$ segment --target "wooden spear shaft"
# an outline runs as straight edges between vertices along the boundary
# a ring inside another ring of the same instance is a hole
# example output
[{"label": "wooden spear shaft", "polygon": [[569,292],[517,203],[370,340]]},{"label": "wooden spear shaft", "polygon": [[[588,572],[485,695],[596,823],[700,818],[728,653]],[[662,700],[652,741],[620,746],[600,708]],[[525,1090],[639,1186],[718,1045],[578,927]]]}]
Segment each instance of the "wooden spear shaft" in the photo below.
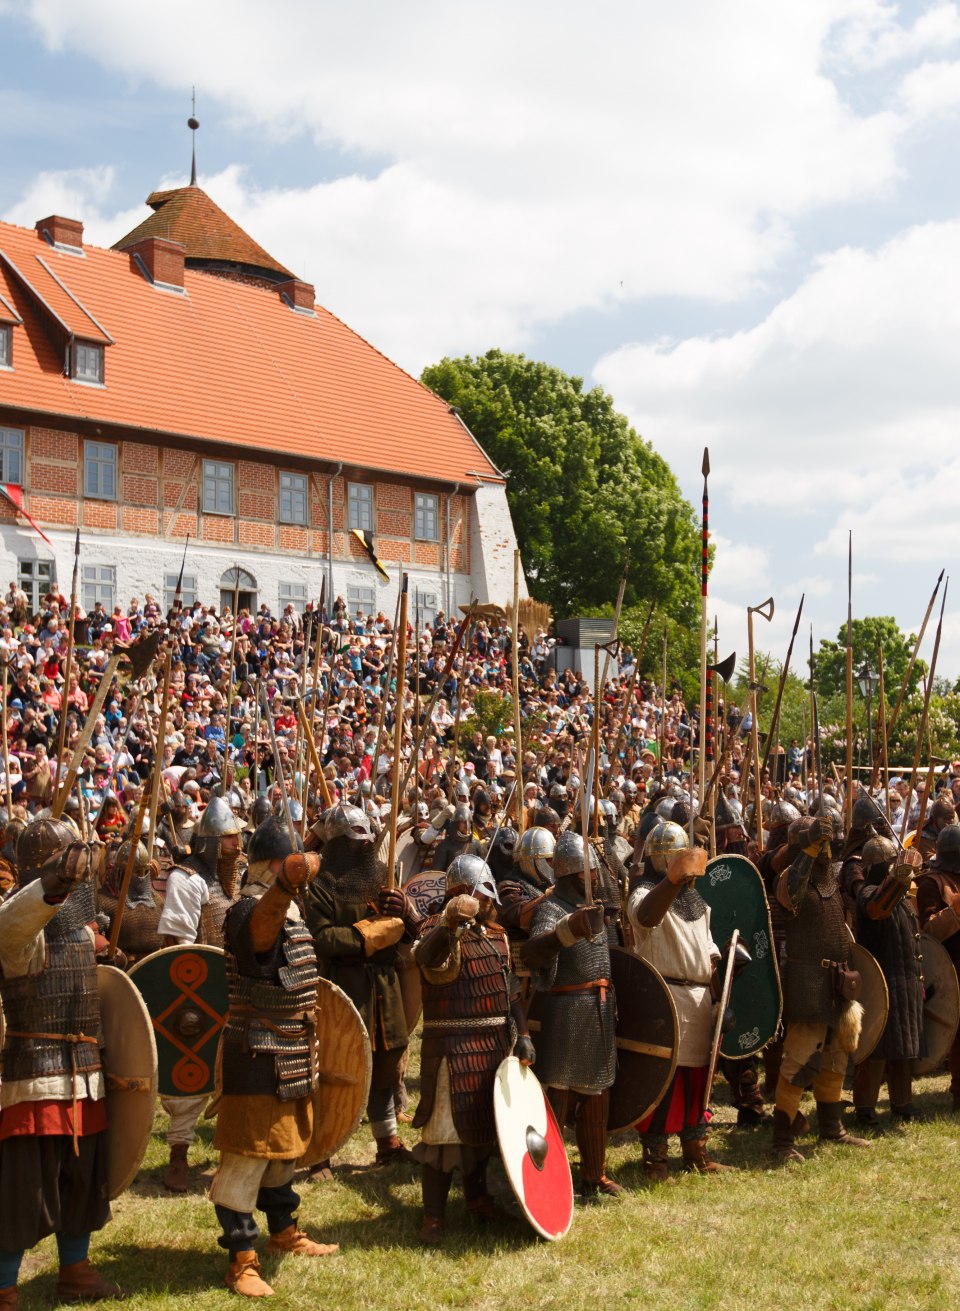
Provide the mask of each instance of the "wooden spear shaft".
[{"label": "wooden spear shaft", "polygon": [[120,662],[122,653],[118,652],[110,658],[104,671],[93,702],[90,707],[85,725],[81,733],[62,786],[55,799],[51,814],[52,819],[59,819],[74,785],[82,763],[84,754],[93,732],[95,725]]},{"label": "wooden spear shaft", "polygon": [[750,751],[754,766],[754,824],[758,849],[763,850],[762,806],[760,788],[761,780],[759,754],[757,717],[757,694],[755,672],[755,655],[753,629],[753,608],[748,606],[748,649],[751,716]]},{"label": "wooden spear shaft", "polygon": [[110,931],[107,957],[110,962],[115,961],[120,932],[124,916],[126,898],[128,894],[139,845],[144,814],[149,801],[149,795],[144,791],[139,806],[134,827],[128,839],[129,846],[118,896],[118,901]]},{"label": "wooden spear shaft", "polygon": [[[3,661],[3,697],[0,713],[2,720],[0,724],[0,732],[2,732],[2,744],[4,767],[4,781],[5,801],[8,811],[12,805],[12,792],[10,770],[8,715],[8,683],[9,661],[6,657]],[[57,764],[57,773],[59,776],[59,764]]]},{"label": "wooden spear shaft", "polygon": [[[921,750],[926,732],[930,701],[932,693],[942,631],[943,617],[950,578],[946,578],[940,612],[935,638],[923,707],[911,773],[908,798],[912,799],[912,795],[915,784]],[[910,805],[905,805],[900,837],[902,843],[905,836],[910,809]]]},{"label": "wooden spear shaft", "polygon": [[662,667],[660,741],[660,761],[659,776],[662,785],[665,771],[666,727],[667,705],[667,636],[665,628],[663,635],[662,644]]},{"label": "wooden spear shaft", "polygon": [[[883,649],[881,645],[878,649],[879,691],[878,708],[878,723],[877,727],[881,745],[881,759],[884,776],[885,806],[887,820],[890,821],[890,803],[888,757],[888,742],[884,677]],[[871,780],[871,789],[876,786],[872,775]]]},{"label": "wooden spear shaft", "polygon": [[888,722],[888,735],[892,735],[895,729],[900,711],[906,696],[909,682],[935,601],[941,583],[946,572],[942,569],[930,598],[918,636],[900,688],[896,704]]},{"label": "wooden spear shaft", "polygon": [[60,711],[55,769],[58,787],[65,749],[66,730],[68,706],[67,701],[74,654],[74,635],[78,580],[79,552],[79,528],[76,535],[75,555],[71,587],[71,595],[67,629],[67,647],[64,665],[63,690]]},{"label": "wooden spear shaft", "polygon": [[794,643],[797,633],[804,602],[805,593],[801,598],[785,660],[781,673],[771,723],[761,767],[761,776],[765,773],[774,739],[774,735],[779,732],[779,728],[781,707],[786,681],[789,671]]},{"label": "wooden spear shaft", "polygon": [[[318,777],[323,779],[322,786],[324,794],[325,806],[329,807],[330,803],[327,799],[329,794],[316,751],[311,732],[308,741],[309,752],[304,793],[303,813],[301,825],[301,839],[305,840],[308,818],[308,806],[311,776],[311,766],[315,766]],[[315,716],[320,674],[323,627],[323,616],[326,580],[326,576],[322,579],[315,649],[314,668],[310,709],[310,714]],[[301,716],[301,732],[306,730],[306,713]],[[302,702],[298,702],[298,712],[303,710]]]},{"label": "wooden spear shaft", "polygon": [[[703,809],[706,789],[707,699],[707,652],[709,549],[709,506],[708,477],[710,469],[708,448],[705,447],[702,462],[703,488],[702,494],[701,591],[700,673],[699,769],[698,792],[699,807]],[[693,792],[693,762],[692,758],[693,744],[691,739],[690,801],[690,845],[693,846],[694,819]]]},{"label": "wooden spear shaft", "polygon": [[595,645],[595,671],[594,710],[592,728],[592,745],[594,768],[591,793],[593,802],[593,835],[595,839],[599,834],[600,761],[600,710],[601,706],[600,671],[600,647]]},{"label": "wooden spear shaft", "polygon": [[852,826],[854,795],[853,754],[853,656],[852,633],[852,529],[848,537],[848,609],[846,639],[846,778],[845,812],[848,831]]},{"label": "wooden spear shaft", "polygon": [[[159,807],[159,801],[163,770],[163,756],[165,744],[171,674],[172,652],[168,647],[164,660],[162,690],[155,750],[154,771],[151,782],[149,834],[147,844],[148,859],[152,860],[153,856]],[[224,770],[226,774],[226,752],[225,750]]]},{"label": "wooden spear shaft", "polygon": [[395,610],[394,623],[386,660],[386,675],[382,693],[379,715],[372,772],[373,776],[372,780],[375,791],[376,786],[376,772],[380,755],[387,706],[394,659],[396,649],[401,601],[401,592],[398,593]]},{"label": "wooden spear shaft", "polygon": [[[513,614],[512,687],[514,727],[514,749],[516,760],[516,777],[518,781],[522,779],[522,737],[520,696],[519,687],[520,631],[519,614],[521,553],[517,548],[514,552],[514,581]],[[519,789],[520,797],[518,808],[517,823],[518,839],[524,831],[524,811],[522,782]]]},{"label": "wooden spear shaft", "polygon": [[317,775],[326,808],[330,807],[333,803],[326,780],[323,774],[314,738],[303,704],[298,702],[298,714],[302,731],[309,756]]},{"label": "wooden spear shaft", "polygon": [[387,875],[387,888],[392,890],[396,885],[396,858],[400,795],[401,756],[406,690],[407,617],[408,597],[407,593],[408,581],[404,575],[400,604],[400,614],[398,635],[394,741],[391,805]]}]

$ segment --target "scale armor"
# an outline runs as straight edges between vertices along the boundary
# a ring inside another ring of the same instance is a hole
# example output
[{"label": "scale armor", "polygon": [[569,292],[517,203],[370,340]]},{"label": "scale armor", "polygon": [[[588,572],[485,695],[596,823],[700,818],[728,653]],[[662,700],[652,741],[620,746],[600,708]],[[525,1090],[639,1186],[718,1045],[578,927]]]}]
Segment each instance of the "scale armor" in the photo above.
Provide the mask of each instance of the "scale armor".
[{"label": "scale armor", "polygon": [[[319,973],[312,937],[304,921],[287,919],[282,930],[279,948],[284,963],[268,977],[254,978],[240,973],[236,958],[228,949],[227,964],[229,995],[228,1012],[222,1040],[224,1090],[230,1093],[271,1094],[285,1102],[312,1095],[317,1081],[313,1036]],[[253,913],[258,901],[242,897],[234,912],[241,924]],[[269,1055],[273,1060],[249,1061],[248,1053]]]},{"label": "scale armor", "polygon": [[[7,1034],[0,1062],[0,1072],[5,1083],[49,1076],[94,1073],[102,1068],[100,1045],[102,1041],[94,948],[88,931],[80,924],[52,938],[47,934],[45,966],[41,973],[0,980],[0,989]],[[83,1035],[98,1040],[93,1042],[68,1041],[66,1035]],[[64,1039],[30,1038],[27,1034],[64,1034]]]},{"label": "scale armor", "polygon": [[[539,1037],[534,1035],[537,1052],[537,1075],[544,1087],[574,1088],[589,1093],[599,1093],[613,1084],[616,1072],[616,1052],[615,1039],[616,1009],[612,986],[608,986],[604,996],[599,989],[558,993],[550,990],[610,980],[611,964],[605,929],[595,940],[580,940],[568,948],[562,948],[549,965],[532,973],[534,989],[543,994],[540,1007],[541,1027]],[[565,879],[539,904],[530,927],[531,939],[555,929],[558,922],[584,904],[582,895],[571,880]]]},{"label": "scale armor", "polygon": [[[150,867],[142,872],[131,877],[118,943],[119,950],[138,959],[162,948],[165,943],[156,930],[163,907],[163,898],[153,890]],[[97,896],[98,908],[108,916],[112,925],[118,906],[118,897],[102,886]]]},{"label": "scale armor", "polygon": [[819,882],[811,880],[796,916],[788,916],[785,928],[785,957],[783,973],[784,1023],[836,1024],[846,1002],[835,992],[832,970],[821,965],[822,960],[849,963],[851,952],[851,939],[846,926],[842,896],[838,880],[839,864],[832,864]]},{"label": "scale armor", "polygon": [[[510,959],[506,937],[496,925],[483,932],[468,928],[459,939],[460,968],[456,978],[448,984],[433,984],[425,974],[422,985],[424,1031],[421,1050],[422,1094],[413,1127],[425,1125],[432,1113],[439,1067],[444,1057],[448,1062],[453,1119],[463,1144],[480,1148],[496,1141],[494,1110],[490,1089],[496,1070],[511,1050],[514,1034],[510,1018]],[[438,914],[425,921],[420,937],[424,937],[443,922]],[[476,1026],[476,1020],[502,1018],[502,1025]]]}]

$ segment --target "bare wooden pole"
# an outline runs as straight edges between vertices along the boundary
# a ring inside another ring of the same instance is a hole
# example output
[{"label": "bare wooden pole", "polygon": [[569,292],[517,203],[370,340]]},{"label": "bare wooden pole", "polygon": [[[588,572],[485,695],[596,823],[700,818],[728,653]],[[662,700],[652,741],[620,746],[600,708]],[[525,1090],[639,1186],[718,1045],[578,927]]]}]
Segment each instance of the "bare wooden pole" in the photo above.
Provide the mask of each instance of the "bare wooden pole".
[{"label": "bare wooden pole", "polygon": [[853,754],[853,650],[852,627],[852,530],[848,537],[848,609],[846,635],[846,759],[845,782],[845,812],[848,831],[852,826],[854,795]]},{"label": "bare wooden pole", "polygon": [[[154,848],[159,808],[159,801],[163,770],[163,757],[166,733],[171,675],[172,652],[168,647],[164,659],[162,689],[155,751],[154,770],[151,782],[149,834],[147,844],[148,859],[153,859]],[[223,770],[226,772],[226,762]]]},{"label": "bare wooden pole", "polygon": [[74,633],[77,598],[80,539],[78,527],[76,534],[70,605],[67,628],[67,647],[64,665],[63,690],[60,711],[55,768],[55,796],[60,784],[60,777],[65,750],[66,729],[70,678],[72,673],[74,650]]},{"label": "bare wooden pole", "polygon": [[[313,682],[310,703],[310,715],[315,716],[322,656],[323,616],[326,581],[325,575],[321,584],[320,600],[315,648]],[[310,792],[311,766],[315,765],[319,777],[324,779],[322,784],[326,807],[331,803],[327,800],[329,794],[316,751],[311,732],[308,741],[308,747],[313,749],[308,756],[301,826],[301,839],[305,839],[308,820],[308,804]],[[305,712],[301,717],[301,733],[305,732],[306,718]],[[298,711],[303,711],[303,703],[298,701]]]},{"label": "bare wooden pole", "polygon": [[[12,793],[10,768],[8,713],[8,689],[9,659],[5,657],[3,661],[3,671],[2,706],[0,706],[0,715],[3,719],[0,723],[0,732],[2,732],[2,745],[4,768],[4,781],[5,801],[8,811],[12,805]],[[59,763],[56,770],[59,777]]]},{"label": "bare wooden pole", "polygon": [[748,650],[751,717],[750,748],[754,769],[754,824],[759,851],[763,851],[763,810],[761,796],[761,777],[758,732],[758,707],[753,628],[753,614],[758,613],[769,622],[774,615],[774,602],[772,596],[756,607],[748,607]]},{"label": "bare wooden pole", "polygon": [[595,656],[594,711],[592,727],[592,745],[594,768],[591,793],[593,804],[593,835],[595,839],[599,834],[600,765],[600,718],[601,698],[600,675],[600,646],[595,646]]},{"label": "bare wooden pole", "polygon": [[145,788],[136,814],[136,821],[128,839],[129,847],[123,873],[109,938],[107,957],[110,962],[115,961],[120,931],[124,916],[126,899],[128,894],[139,845],[144,814],[150,798]]},{"label": "bare wooden pole", "polygon": [[[402,589],[402,581],[396,604],[393,629],[386,659],[386,676],[382,694],[379,712],[373,767],[374,776],[372,781],[375,789],[376,783],[375,773],[377,769],[382,742],[390,685],[397,642]],[[332,680],[332,660],[331,662],[331,682]],[[321,738],[321,749],[324,742]]]},{"label": "bare wooden pole", "polygon": [[589,807],[587,797],[587,776],[588,762],[583,754],[580,759],[581,771],[581,791],[580,795],[581,805],[581,827],[583,843],[583,874],[585,893],[585,901],[588,906],[593,903],[593,885],[590,855],[591,851],[589,824]]},{"label": "bare wooden pole", "polygon": [[[512,622],[513,626],[512,674],[513,715],[514,721],[514,749],[516,760],[516,780],[522,779],[522,742],[521,711],[519,687],[520,631],[519,612],[521,556],[518,548],[514,552],[514,586]],[[519,804],[517,808],[517,832],[520,837],[524,830],[524,810],[521,784],[519,791]]]},{"label": "bare wooden pole", "polygon": [[665,627],[662,640],[662,667],[661,704],[659,777],[662,785],[665,773],[666,726],[667,704],[667,635]]},{"label": "bare wooden pole", "polygon": [[406,667],[407,633],[408,580],[405,574],[401,592],[397,655],[397,689],[396,696],[391,808],[389,838],[387,878],[387,889],[393,889],[396,885],[396,858],[400,797],[401,750],[402,746],[406,685],[405,674]]},{"label": "bare wooden pole", "polygon": [[73,754],[70,765],[59,792],[55,798],[51,813],[52,818],[57,819],[61,816],[82,764],[84,754],[93,732],[95,725],[120,662],[122,653],[118,652],[111,657],[106,666]]},{"label": "bare wooden pole", "polygon": [[[937,661],[941,637],[944,612],[949,583],[948,577],[944,586],[944,590],[934,644],[923,707],[918,733],[910,779],[909,794],[911,798],[915,785],[920,755],[926,733],[930,702],[933,688]],[[902,843],[905,835],[909,814],[909,806],[905,805],[900,837]]]},{"label": "bare wooden pole", "polygon": [[325,807],[328,808],[333,804],[332,799],[326,779],[323,773],[312,730],[302,703],[298,702],[297,708],[302,732],[310,759],[316,772]]},{"label": "bare wooden pole", "polygon": [[796,617],[784,664],[781,671],[775,703],[761,767],[761,776],[766,769],[774,739],[775,733],[779,733],[780,714],[782,701],[791,660],[794,643],[796,637],[805,598],[805,593],[801,598]]},{"label": "bare wooden pole", "polygon": [[[878,713],[878,735],[881,745],[881,753],[880,760],[884,775],[885,809],[888,822],[890,821],[890,802],[888,756],[888,741],[884,677],[883,649],[881,645],[878,649],[879,688]],[[873,770],[870,785],[871,789],[876,786],[873,780]],[[875,771],[877,763],[875,759],[873,766]]]},{"label": "bare wooden pole", "polygon": [[896,704],[888,722],[888,735],[892,735],[895,729],[901,708],[907,693],[909,682],[935,601],[941,583],[944,577],[945,570],[941,570],[934,589],[929,601],[906,672],[902,681]]}]

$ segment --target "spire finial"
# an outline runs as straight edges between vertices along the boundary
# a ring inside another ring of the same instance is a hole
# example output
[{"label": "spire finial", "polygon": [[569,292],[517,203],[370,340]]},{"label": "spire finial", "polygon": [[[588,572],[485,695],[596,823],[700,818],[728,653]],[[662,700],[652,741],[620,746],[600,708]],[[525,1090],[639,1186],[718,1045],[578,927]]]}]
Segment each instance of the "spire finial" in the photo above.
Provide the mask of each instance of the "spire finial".
[{"label": "spire finial", "polygon": [[194,86],[192,94],[192,113],[187,123],[192,133],[192,156],[191,175],[190,186],[197,186],[195,134],[200,125],[198,120],[195,115],[196,107],[196,95]]}]

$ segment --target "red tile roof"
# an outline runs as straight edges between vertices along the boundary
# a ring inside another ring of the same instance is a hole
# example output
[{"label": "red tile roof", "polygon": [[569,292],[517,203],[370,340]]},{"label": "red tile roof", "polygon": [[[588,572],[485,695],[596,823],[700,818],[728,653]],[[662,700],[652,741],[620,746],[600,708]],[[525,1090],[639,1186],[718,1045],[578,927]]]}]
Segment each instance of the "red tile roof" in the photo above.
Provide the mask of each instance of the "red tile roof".
[{"label": "red tile roof", "polygon": [[230,262],[266,270],[285,279],[294,276],[276,261],[197,186],[188,187],[151,193],[146,202],[155,212],[114,245],[115,250],[125,249],[148,236],[162,237],[180,242],[186,247],[186,260]]},{"label": "red tile roof", "polygon": [[[85,245],[83,257],[58,252],[32,230],[0,223],[0,294],[25,320],[13,329],[13,370],[0,372],[0,406],[239,446],[276,456],[285,454],[430,480],[476,485],[478,474],[495,480],[500,475],[445,404],[321,306],[314,314],[294,312],[274,290],[186,269],[184,295],[153,287],[127,254]],[[105,387],[91,387],[62,376],[62,342],[54,347],[43,329],[43,318],[17,278],[18,270],[75,336],[98,341],[97,323],[113,342],[105,350]]]}]

